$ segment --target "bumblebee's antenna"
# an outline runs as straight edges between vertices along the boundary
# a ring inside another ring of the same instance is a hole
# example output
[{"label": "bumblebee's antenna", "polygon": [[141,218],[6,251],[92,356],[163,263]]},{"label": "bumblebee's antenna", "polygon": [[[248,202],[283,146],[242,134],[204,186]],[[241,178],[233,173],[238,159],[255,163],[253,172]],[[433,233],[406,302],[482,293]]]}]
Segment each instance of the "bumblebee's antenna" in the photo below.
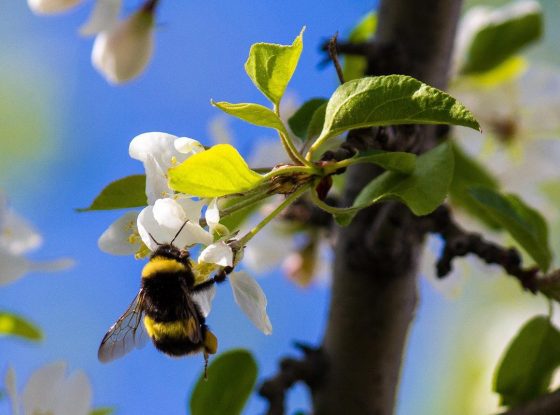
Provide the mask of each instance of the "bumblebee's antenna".
[{"label": "bumblebee's antenna", "polygon": [[170,243],[172,246],[173,244],[173,243],[179,235],[189,220],[187,219],[182,225]]},{"label": "bumblebee's antenna", "polygon": [[162,244],[157,241],[153,236],[151,233],[148,233],[150,237],[156,245],[161,246]]}]

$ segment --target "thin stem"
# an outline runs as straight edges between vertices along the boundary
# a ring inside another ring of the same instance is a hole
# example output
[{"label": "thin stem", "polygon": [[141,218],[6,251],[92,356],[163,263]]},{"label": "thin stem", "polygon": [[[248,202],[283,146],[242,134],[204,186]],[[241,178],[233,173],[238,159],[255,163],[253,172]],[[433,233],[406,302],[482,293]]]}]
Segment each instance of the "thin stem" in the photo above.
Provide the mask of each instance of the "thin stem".
[{"label": "thin stem", "polygon": [[344,84],[345,82],[344,78],[343,71],[338,58],[337,47],[337,42],[338,32],[336,32],[330,40],[327,47],[328,53],[335,67],[340,84]]},{"label": "thin stem", "polygon": [[290,138],[288,134],[283,132],[279,131],[279,134],[283,145],[288,154],[293,161],[305,166],[312,167],[312,163],[304,158],[299,152]]},{"label": "thin stem", "polygon": [[306,161],[311,161],[313,155],[324,142],[331,136],[327,135],[324,135],[326,136],[319,136],[315,141],[310,147],[305,157]]},{"label": "thin stem", "polygon": [[[320,199],[317,195],[315,191],[311,191],[310,196],[311,200],[316,206],[325,211],[332,214],[348,214],[354,212],[356,209],[352,207],[342,208],[329,205]],[[315,186],[319,183],[315,181],[314,186]]]},{"label": "thin stem", "polygon": [[220,218],[226,217],[236,212],[252,205],[270,196],[267,192],[263,193],[257,194],[250,198],[246,198],[232,206],[226,208],[220,212]]},{"label": "thin stem", "polygon": [[[277,130],[284,148],[292,160],[302,165],[311,167],[313,165],[308,161],[307,161],[297,149],[294,144],[289,135],[286,128],[284,126],[283,130]],[[280,106],[275,104],[273,109],[275,114],[280,118]]]},{"label": "thin stem", "polygon": [[288,166],[284,167],[281,167],[275,170],[269,172],[263,176],[265,180],[267,180],[277,176],[288,174],[297,173],[304,173],[312,175],[319,173],[320,169],[316,168],[315,166],[311,167],[307,166]]},{"label": "thin stem", "polygon": [[295,201],[309,189],[310,185],[308,184],[299,188],[294,192],[290,195],[280,204],[268,215],[252,229],[245,235],[239,240],[239,244],[243,246],[247,244],[258,232],[280,213],[285,208]]}]

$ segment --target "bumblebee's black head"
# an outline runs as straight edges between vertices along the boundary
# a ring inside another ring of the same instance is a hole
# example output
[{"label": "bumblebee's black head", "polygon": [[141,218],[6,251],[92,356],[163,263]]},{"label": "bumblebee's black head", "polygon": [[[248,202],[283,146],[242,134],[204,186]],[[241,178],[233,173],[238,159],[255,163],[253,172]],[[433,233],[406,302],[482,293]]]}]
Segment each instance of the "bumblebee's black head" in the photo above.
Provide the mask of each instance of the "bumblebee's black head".
[{"label": "bumblebee's black head", "polygon": [[171,244],[161,244],[152,255],[151,258],[152,259],[156,257],[163,257],[176,260],[180,262],[188,261],[190,255],[187,250],[182,250]]}]

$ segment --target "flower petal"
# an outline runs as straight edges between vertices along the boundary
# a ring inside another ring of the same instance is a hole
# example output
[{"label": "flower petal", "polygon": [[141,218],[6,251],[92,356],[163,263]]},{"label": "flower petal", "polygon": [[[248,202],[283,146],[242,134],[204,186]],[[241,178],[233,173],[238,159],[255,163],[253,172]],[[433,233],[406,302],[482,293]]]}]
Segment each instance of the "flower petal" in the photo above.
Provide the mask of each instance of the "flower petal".
[{"label": "flower petal", "polygon": [[63,12],[75,6],[81,2],[81,0],[28,0],[28,5],[33,12],[37,14],[53,14]]},{"label": "flower petal", "polygon": [[19,255],[34,249],[40,246],[42,242],[41,236],[27,220],[14,212],[7,210],[4,215],[2,228],[0,228],[0,249],[3,249],[15,255]]},{"label": "flower petal", "polygon": [[[164,212],[173,210],[165,203],[158,203],[158,207],[162,208],[158,213],[158,218],[155,217],[155,206],[148,206],[139,214],[137,224],[139,233],[143,241],[150,250],[155,251],[159,245],[152,240],[155,239],[159,244],[170,243],[175,238],[174,245],[181,248],[199,243],[206,245],[210,244],[213,240],[212,236],[199,225],[184,221],[180,222],[170,217],[166,217]],[[162,199],[157,202],[162,202],[169,199]],[[175,225],[179,225],[170,227],[165,225]],[[162,219],[161,223],[156,219]],[[183,230],[179,231],[184,224]]]},{"label": "flower petal", "polygon": [[144,166],[146,174],[146,193],[148,204],[152,205],[159,199],[173,195],[174,191],[169,188],[167,181],[166,173],[162,167],[155,159],[152,155],[148,155],[147,159],[144,163]]},{"label": "flower petal", "polygon": [[98,246],[101,251],[111,254],[118,255],[127,255],[136,253],[141,245],[141,240],[138,233],[137,222],[138,212],[131,211],[126,213],[110,225],[108,229],[102,234],[98,240]]},{"label": "flower petal", "polygon": [[88,378],[83,372],[79,371],[74,373],[61,384],[58,395],[54,404],[54,408],[53,413],[57,415],[88,415],[91,409],[92,397],[92,389]]},{"label": "flower petal", "polygon": [[215,226],[219,224],[220,219],[220,215],[217,201],[219,200],[215,197],[209,204],[205,213],[205,217],[206,221],[210,228],[212,230]]},{"label": "flower petal", "polygon": [[175,140],[174,145],[175,149],[179,152],[183,154],[188,154],[189,156],[194,154],[199,153],[205,150],[203,145],[198,141],[194,139],[186,137],[180,137]]},{"label": "flower petal", "polygon": [[168,163],[175,154],[174,142],[177,137],[168,133],[160,132],[148,132],[135,136],[131,141],[129,145],[129,154],[131,158],[144,162],[147,160],[148,155],[152,156],[160,163]]},{"label": "flower petal", "polygon": [[22,256],[13,255],[13,254],[0,250],[0,286],[6,284],[10,283],[22,277],[26,273],[30,270],[30,264],[28,260]]},{"label": "flower petal", "polygon": [[158,247],[158,244],[169,243],[172,239],[174,235],[172,230],[163,227],[155,220],[153,211],[154,207],[152,206],[148,206],[142,210],[138,216],[137,224],[139,235],[144,243],[151,251],[155,251]]},{"label": "flower petal", "polygon": [[216,264],[222,266],[233,266],[233,251],[231,247],[223,241],[220,241],[207,246],[200,254],[198,258],[198,262],[202,262]]},{"label": "flower petal", "polygon": [[5,388],[8,396],[11,402],[12,412],[13,415],[19,415],[19,400],[16,381],[16,374],[14,369],[10,366],[9,366],[6,373],[5,378]]},{"label": "flower petal", "polygon": [[50,412],[54,413],[54,403],[56,399],[57,392],[64,380],[64,376],[66,368],[66,362],[55,362],[41,368],[34,372],[25,387],[22,396],[23,407],[25,415],[32,415],[36,413],[46,413]]},{"label": "flower petal", "polygon": [[111,83],[117,84],[131,80],[141,74],[151,59],[154,47],[154,16],[151,12],[142,8],[117,24],[112,30],[101,32],[95,39],[91,58],[93,66]]},{"label": "flower petal", "polygon": [[155,202],[153,210],[154,217],[158,224],[166,228],[179,230],[181,227],[187,220],[185,212],[181,205],[176,200],[169,198],[163,198],[165,199],[160,199]]},{"label": "flower petal", "polygon": [[213,299],[216,293],[216,288],[213,284],[209,289],[193,294],[193,299],[199,307],[204,317],[206,317],[210,314]]},{"label": "flower petal", "polygon": [[259,285],[254,279],[244,272],[234,272],[228,276],[232,289],[235,301],[257,328],[267,335],[272,334],[272,326],[269,318],[266,312],[267,300],[263,291]]},{"label": "flower petal", "polygon": [[94,8],[89,17],[88,21],[81,26],[79,31],[81,35],[88,36],[97,34],[103,31],[112,29],[118,21],[118,17],[120,13],[122,5],[122,0],[96,0]]},{"label": "flower petal", "polygon": [[198,223],[201,216],[202,207],[206,204],[205,200],[194,200],[188,197],[180,197],[175,200],[182,208],[187,219],[195,224]]}]

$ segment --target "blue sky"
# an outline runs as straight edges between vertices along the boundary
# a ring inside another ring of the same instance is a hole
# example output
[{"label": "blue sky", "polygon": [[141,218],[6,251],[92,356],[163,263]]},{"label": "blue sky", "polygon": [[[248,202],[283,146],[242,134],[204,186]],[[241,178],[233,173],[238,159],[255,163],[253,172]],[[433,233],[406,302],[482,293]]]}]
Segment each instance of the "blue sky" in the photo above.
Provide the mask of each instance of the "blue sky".
[{"label": "blue sky", "polygon": [[[21,117],[15,134],[7,133],[0,124],[0,144],[15,150],[12,158],[1,160],[0,187],[6,191],[14,208],[34,223],[44,236],[45,244],[33,257],[40,260],[68,256],[78,261],[74,269],[55,275],[32,274],[0,291],[0,307],[26,315],[43,329],[47,339],[39,345],[0,339],[0,373],[10,363],[19,375],[20,387],[36,367],[55,360],[67,360],[71,369],[84,369],[93,383],[95,406],[115,406],[120,414],[185,414],[189,392],[202,367],[202,356],[174,360],[156,352],[151,345],[107,366],[98,363],[96,353],[100,338],[131,301],[138,289],[142,261],[103,254],[97,247],[97,238],[121,212],[75,213],[74,208],[87,206],[100,189],[112,180],[142,171],[142,165],[128,157],[128,144],[135,135],[149,131],[163,131],[208,142],[208,123],[219,112],[209,105],[209,99],[266,103],[244,72],[243,65],[251,44],[262,41],[290,43],[305,25],[304,53],[289,89],[300,100],[329,95],[337,84],[334,71],[317,69],[322,57],[317,45],[337,31],[344,35],[370,8],[373,2],[328,0],[320,2],[286,1],[251,1],[235,2],[221,0],[210,2],[186,2],[164,1],[159,14],[156,53],[147,71],[136,82],[117,88],[109,86],[90,66],[91,39],[78,38],[77,29],[87,16],[89,3],[72,13],[53,17],[35,17],[22,1],[0,3],[0,73],[5,83],[0,88],[0,109],[9,108]],[[280,357],[293,352],[291,341],[320,342],[327,311],[328,288],[299,289],[278,272],[259,280],[269,298],[269,312],[274,328],[273,336],[263,336],[238,310],[226,285],[220,286],[208,323],[219,338],[221,351],[242,346],[253,351],[259,364],[261,379],[274,372]],[[446,302],[422,282],[422,303],[411,338],[401,393],[400,413],[407,415],[430,400],[425,379],[438,351],[432,339],[440,334]],[[240,151],[247,156],[256,141],[271,135],[266,131],[231,120]],[[307,394],[298,386],[290,396],[290,409],[308,408]],[[263,400],[253,396],[246,413],[263,412]],[[0,413],[8,408],[0,401]]]}]

